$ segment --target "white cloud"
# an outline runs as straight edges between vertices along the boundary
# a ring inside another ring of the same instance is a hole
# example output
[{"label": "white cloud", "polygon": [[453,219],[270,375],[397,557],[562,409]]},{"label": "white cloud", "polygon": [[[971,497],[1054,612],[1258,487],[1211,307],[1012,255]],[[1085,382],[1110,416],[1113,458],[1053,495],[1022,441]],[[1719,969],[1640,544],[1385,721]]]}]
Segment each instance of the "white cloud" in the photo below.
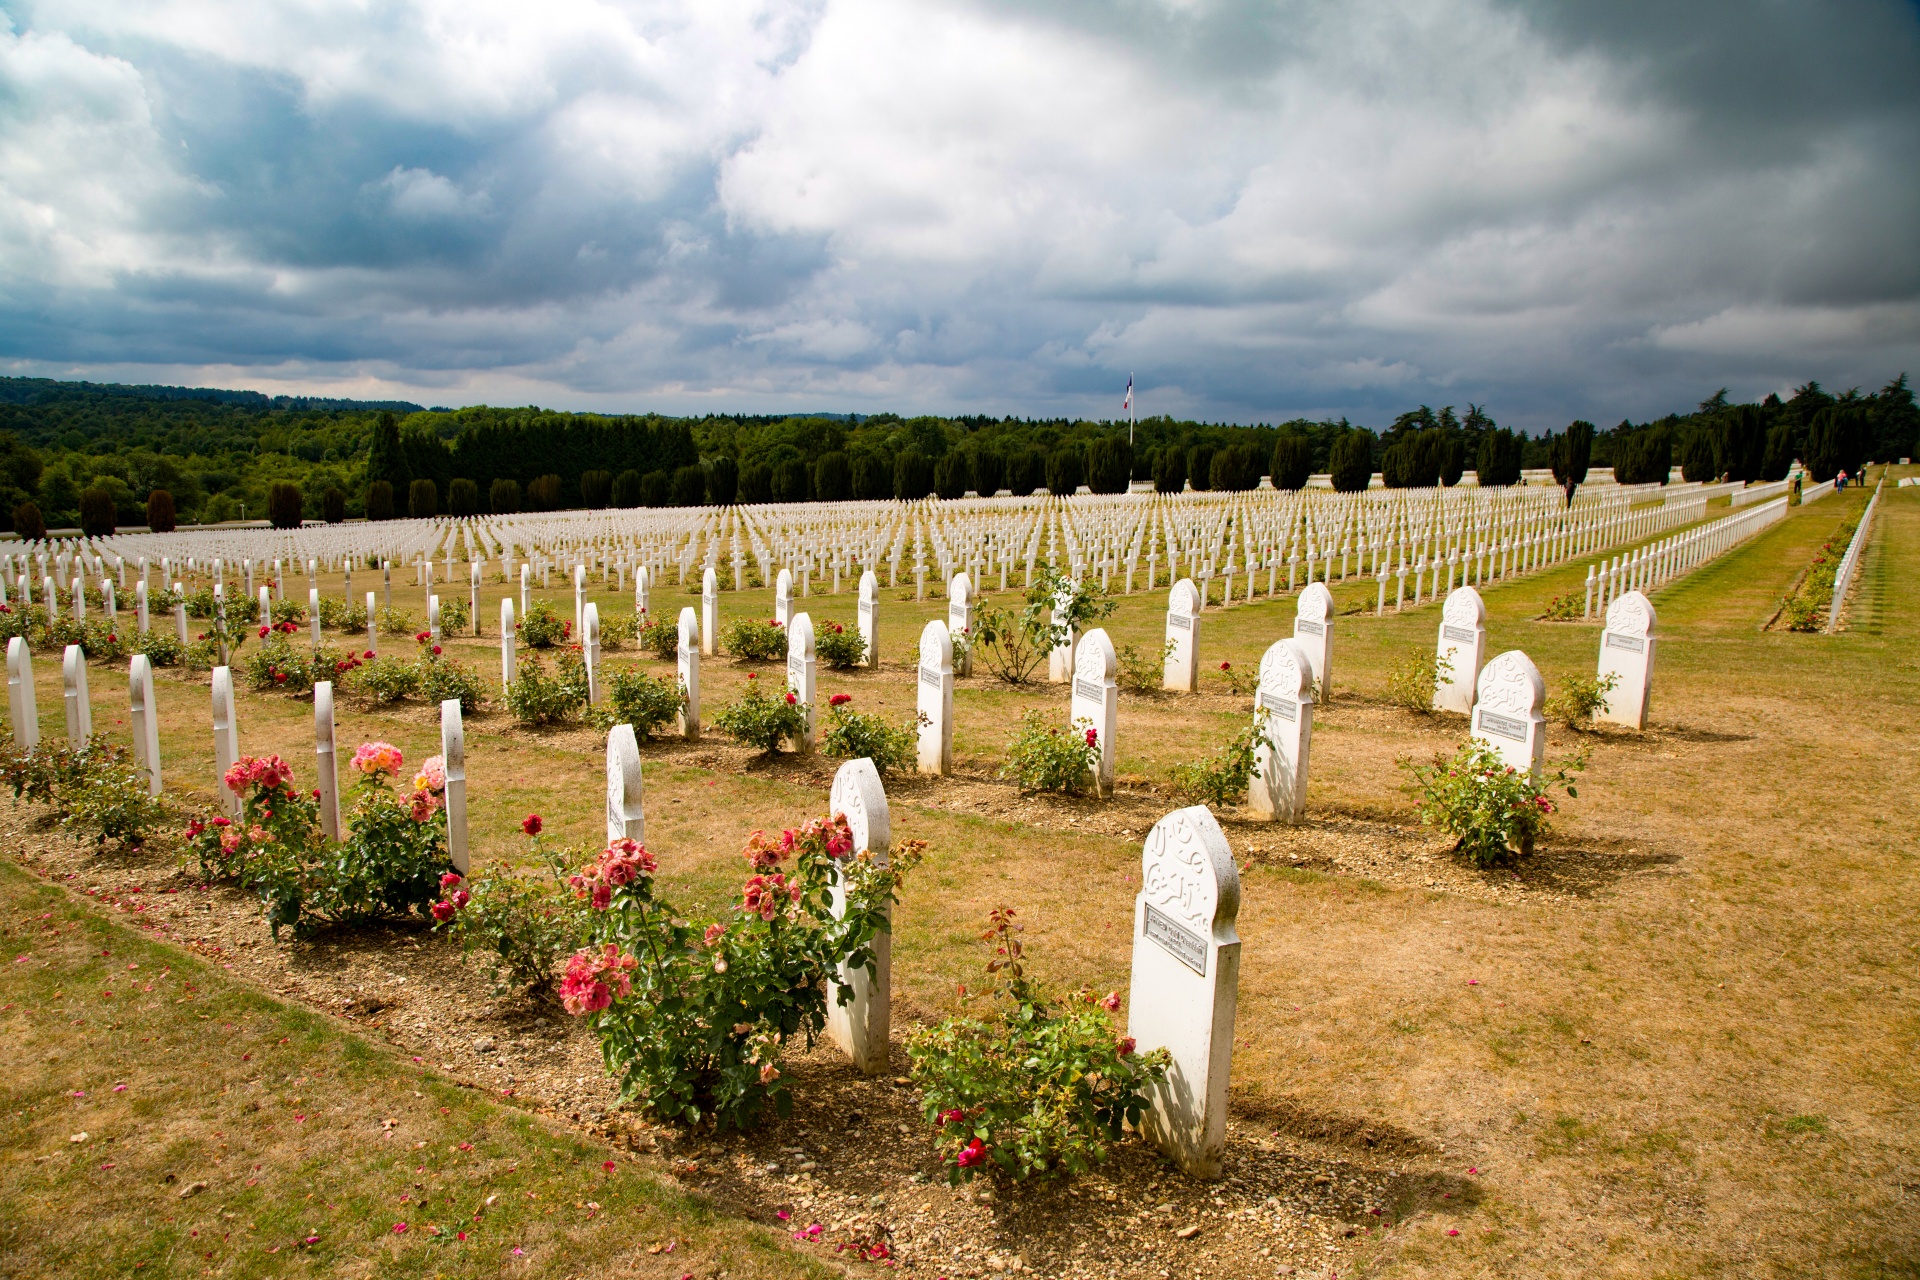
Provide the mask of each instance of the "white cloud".
[{"label": "white cloud", "polygon": [[[561,404],[764,407],[797,393],[860,408],[1111,413],[1107,387],[1132,371],[1166,403],[1213,416],[1333,409],[1369,418],[1413,398],[1476,399],[1523,423],[1663,410],[1723,383],[1765,389],[1786,372],[1846,384],[1920,362],[1920,193],[1913,14],[1866,0],[1824,19],[1676,11],[1643,35],[1613,33],[1603,6],[1537,12],[1492,0],[1118,3],[1097,9],[982,0],[577,0],[532,7],[503,0],[147,0],[37,0],[0,51],[0,354],[53,366],[260,369],[260,378],[374,379],[384,386],[499,388]],[[1743,99],[1712,58],[1736,36],[1740,49],[1792,42],[1796,84]]]}]

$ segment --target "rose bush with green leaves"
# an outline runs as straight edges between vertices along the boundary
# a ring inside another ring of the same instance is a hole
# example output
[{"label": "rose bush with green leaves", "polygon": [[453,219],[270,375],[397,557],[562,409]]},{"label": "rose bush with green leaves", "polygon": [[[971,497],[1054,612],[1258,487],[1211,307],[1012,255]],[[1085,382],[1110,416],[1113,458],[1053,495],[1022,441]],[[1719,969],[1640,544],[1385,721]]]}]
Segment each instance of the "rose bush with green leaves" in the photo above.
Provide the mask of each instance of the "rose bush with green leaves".
[{"label": "rose bush with green leaves", "polygon": [[750,674],[746,690],[741,698],[723,707],[715,718],[715,727],[767,755],[775,754],[783,740],[797,741],[805,730],[808,708],[792,690],[768,691],[754,674]]},{"label": "rose bush with green leaves", "polygon": [[1556,808],[1550,793],[1557,787],[1570,797],[1578,796],[1573,780],[1585,762],[1576,758],[1539,783],[1527,771],[1508,766],[1496,752],[1476,740],[1467,740],[1451,758],[1436,756],[1429,766],[1402,761],[1409,776],[1408,789],[1416,795],[1422,823],[1437,826],[1457,838],[1455,848],[1478,868],[1530,856]]},{"label": "rose bush with green leaves", "polygon": [[918,718],[902,726],[891,725],[877,714],[855,712],[851,709],[852,695],[837,693],[829,697],[829,723],[820,741],[824,753],[835,758],[850,759],[870,758],[881,774],[909,771],[916,765],[918,750]]},{"label": "rose bush with green leaves", "polygon": [[1096,729],[1085,720],[1067,730],[1052,722],[1046,712],[1034,708],[1023,714],[1021,726],[1007,746],[1007,759],[999,771],[999,776],[1013,781],[1021,792],[1077,793],[1091,786],[1100,760]]}]

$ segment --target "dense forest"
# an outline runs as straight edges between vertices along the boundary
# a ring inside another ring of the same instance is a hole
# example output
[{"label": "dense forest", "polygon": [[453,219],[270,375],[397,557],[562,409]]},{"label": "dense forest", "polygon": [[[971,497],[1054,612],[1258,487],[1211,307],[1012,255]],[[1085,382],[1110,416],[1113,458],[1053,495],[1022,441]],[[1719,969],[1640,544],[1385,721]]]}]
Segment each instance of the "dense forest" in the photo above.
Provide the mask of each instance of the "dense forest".
[{"label": "dense forest", "polygon": [[1514,484],[1524,468],[1547,467],[1585,452],[1591,466],[1611,466],[1622,482],[1664,481],[1676,465],[1689,478],[1777,479],[1799,458],[1817,478],[1914,453],[1920,418],[1905,373],[1875,393],[1829,393],[1814,382],[1755,404],[1732,404],[1724,390],[1687,413],[1601,431],[1584,422],[1535,438],[1499,427],[1481,406],[1413,409],[1378,433],[1342,420],[1242,426],[1156,417],[1139,421],[1130,447],[1124,421],[860,415],[671,417],[557,412],[535,408],[426,409],[414,404],[265,396],[254,392],[0,379],[0,526],[19,510],[23,528],[114,524],[145,525],[156,492],[181,524],[272,516],[279,520],[706,503],[864,499],[1030,490],[1122,492],[1130,481],[1152,481],[1159,490],[1252,488],[1267,474],[1280,487],[1299,487],[1314,473],[1330,473],[1340,488],[1361,487],[1375,471],[1392,487],[1455,483],[1471,469],[1483,484]]}]

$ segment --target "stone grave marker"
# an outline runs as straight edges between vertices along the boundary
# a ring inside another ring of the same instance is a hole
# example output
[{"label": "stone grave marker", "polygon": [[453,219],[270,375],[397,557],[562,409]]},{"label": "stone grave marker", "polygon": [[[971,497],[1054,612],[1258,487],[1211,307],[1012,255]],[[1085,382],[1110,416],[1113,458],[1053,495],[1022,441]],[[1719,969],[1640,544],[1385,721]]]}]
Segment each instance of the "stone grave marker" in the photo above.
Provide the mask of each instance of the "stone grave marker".
[{"label": "stone grave marker", "polygon": [[333,682],[320,680],[314,686],[314,720],[319,814],[322,831],[327,839],[339,840],[341,831],[340,802],[337,768],[336,731]]},{"label": "stone grave marker", "polygon": [[451,861],[462,877],[469,873],[468,825],[467,816],[464,731],[461,702],[457,697],[441,701],[441,752],[445,781],[444,800],[446,808],[448,853]]},{"label": "stone grave marker", "polygon": [[574,615],[573,636],[577,637],[582,634],[584,627],[584,609],[586,585],[586,568],[584,564],[576,564],[574,568],[573,581],[574,603]]},{"label": "stone grave marker", "polygon": [[1437,662],[1433,710],[1471,715],[1479,673],[1484,660],[1486,610],[1479,594],[1472,586],[1462,586],[1449,593],[1443,606],[1436,651]]},{"label": "stone grave marker", "polygon": [[1249,788],[1249,807],[1257,817],[1296,824],[1303,815],[1308,781],[1314,699],[1311,660],[1300,642],[1285,637],[1272,643],[1261,658],[1254,705],[1255,765]]},{"label": "stone grave marker", "polygon": [[377,637],[376,593],[369,590],[366,594],[366,608],[367,650],[378,652]]},{"label": "stone grave marker", "polygon": [[707,567],[703,576],[701,603],[701,639],[703,656],[716,656],[719,650],[718,583],[717,575],[713,567]]},{"label": "stone grave marker", "polygon": [[700,649],[699,625],[696,613],[691,606],[684,606],[679,614],[677,653],[678,676],[685,695],[685,702],[677,718],[681,735],[689,741],[700,738],[699,671]]},{"label": "stone grave marker", "polygon": [[1096,793],[1103,799],[1112,795],[1115,777],[1117,710],[1117,655],[1105,628],[1096,628],[1082,636],[1076,648],[1075,671],[1070,702],[1070,726],[1073,733],[1084,733],[1089,727],[1095,732],[1098,761],[1094,772]]},{"label": "stone grave marker", "polygon": [[[1078,637],[1070,626],[1063,643],[1051,649],[1049,655],[1049,677],[1051,682],[1058,683],[1071,681],[1074,671],[1074,652]],[[1078,584],[1074,582],[1063,582],[1055,593],[1053,609],[1056,614],[1064,615],[1070,606],[1074,590]]]},{"label": "stone grave marker", "polygon": [[650,606],[650,595],[651,573],[648,565],[640,564],[635,569],[635,592],[634,605],[637,613],[648,613]]},{"label": "stone grave marker", "polygon": [[606,838],[609,843],[623,838],[644,843],[644,820],[642,764],[635,731],[631,724],[617,724],[609,730],[606,748]]},{"label": "stone grave marker", "polygon": [[589,601],[585,604],[583,614],[582,652],[587,682],[587,696],[589,707],[597,705],[600,699],[600,621],[596,602]]},{"label": "stone grave marker", "polygon": [[1318,698],[1328,698],[1331,693],[1330,669],[1333,640],[1332,619],[1334,604],[1330,591],[1322,581],[1308,584],[1297,599],[1293,638],[1301,643],[1312,665],[1312,677],[1318,687]]},{"label": "stone grave marker", "polygon": [[[887,1071],[890,1033],[890,931],[884,929],[872,940],[873,966],[855,969],[843,964],[827,996],[827,1028],[829,1037],[846,1052],[857,1069],[872,1077]],[[856,853],[867,852],[876,867],[886,868],[890,843],[890,821],[888,803],[878,771],[870,759],[862,758],[843,763],[836,772],[830,791],[830,815],[846,817]],[[832,908],[837,918],[846,911],[845,875],[835,873]],[[840,1003],[840,987],[852,991],[848,1003]]]},{"label": "stone grave marker", "polygon": [[801,736],[793,744],[796,751],[803,754],[813,751],[815,730],[815,683],[816,671],[815,632],[808,613],[795,614],[787,630],[786,687],[796,695],[805,710],[805,721]]},{"label": "stone grave marker", "polygon": [[[311,643],[314,649],[318,650],[322,643],[322,626],[320,614],[320,595],[318,587],[310,587],[308,607],[310,626]],[[141,605],[144,609],[144,600]]]},{"label": "stone grave marker", "polygon": [[1645,730],[1655,658],[1657,616],[1649,599],[1638,590],[1628,590],[1608,604],[1600,645],[1597,674],[1602,680],[1612,674],[1616,681],[1595,719],[1639,730]]},{"label": "stone grave marker", "polygon": [[1504,762],[1517,770],[1529,770],[1537,781],[1544,763],[1545,723],[1541,709],[1544,699],[1544,683],[1535,665],[1522,651],[1514,650],[1500,654],[1483,666],[1478,683],[1476,704],[1472,714],[1472,736],[1497,752]]},{"label": "stone grave marker", "polygon": [[64,649],[62,666],[63,690],[66,734],[69,747],[76,750],[83,747],[92,733],[91,711],[84,649],[79,644],[70,644]]},{"label": "stone grave marker", "polygon": [[503,686],[512,683],[517,677],[517,638],[514,603],[510,595],[501,599],[500,620],[501,677]]},{"label": "stone grave marker", "polygon": [[438,644],[441,639],[440,602],[437,594],[430,594],[428,598],[428,626],[430,644]]},{"label": "stone grave marker", "polygon": [[159,796],[163,786],[158,731],[158,708],[154,690],[151,664],[146,654],[134,654],[130,661],[129,674],[130,722],[136,761],[148,774],[149,795]]},{"label": "stone grave marker", "polygon": [[175,623],[177,638],[183,647],[189,642],[189,633],[185,603],[179,596],[183,589],[183,584],[175,582],[174,587],[177,602],[173,605],[173,615]]},{"label": "stone grave marker", "polygon": [[926,624],[920,637],[917,676],[918,743],[917,770],[921,774],[944,775],[952,772],[953,676],[951,639],[944,623],[936,618]]},{"label": "stone grave marker", "polygon": [[1220,1176],[1225,1144],[1228,1083],[1232,1058],[1240,953],[1235,921],[1240,903],[1240,880],[1227,840],[1207,807],[1195,806],[1168,813],[1150,831],[1143,849],[1141,889],[1136,899],[1128,1029],[1140,1053],[1166,1047],[1173,1059],[1166,1080],[1153,1089],[1153,1105],[1143,1124],[1148,1137],[1190,1176],[1209,1179]]},{"label": "stone grave marker", "polygon": [[1190,579],[1183,578],[1170,590],[1165,629],[1166,653],[1163,670],[1163,689],[1193,693],[1199,691],[1199,657],[1200,603],[1197,591]]},{"label": "stone grave marker", "polygon": [[777,577],[775,587],[774,610],[774,621],[783,627],[788,625],[792,612],[792,592],[793,580],[791,571],[783,566]]},{"label": "stone grave marker", "polygon": [[949,606],[947,623],[950,637],[961,637],[961,652],[955,667],[955,676],[971,676],[971,660],[970,643],[973,636],[974,607],[971,577],[964,571],[954,575],[948,585]]},{"label": "stone grave marker", "polygon": [[230,667],[222,664],[213,670],[211,687],[216,773],[216,787],[223,807],[231,817],[239,817],[241,810],[241,797],[226,786],[225,777],[239,757],[237,722],[233,680]]},{"label": "stone grave marker", "polygon": [[135,582],[136,629],[138,634],[145,635],[150,633],[150,615],[147,583],[144,578]]},{"label": "stone grave marker", "polygon": [[870,670],[878,669],[880,663],[878,641],[878,580],[872,569],[864,570],[859,582],[858,614],[857,618],[859,633],[865,646],[865,651],[861,665]]}]

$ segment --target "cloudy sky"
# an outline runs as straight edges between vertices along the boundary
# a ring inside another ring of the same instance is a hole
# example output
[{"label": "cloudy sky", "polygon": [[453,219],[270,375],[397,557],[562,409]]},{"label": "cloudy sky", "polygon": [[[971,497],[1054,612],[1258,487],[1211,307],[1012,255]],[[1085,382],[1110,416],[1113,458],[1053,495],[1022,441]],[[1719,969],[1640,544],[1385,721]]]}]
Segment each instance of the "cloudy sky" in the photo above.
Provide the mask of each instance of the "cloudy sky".
[{"label": "cloudy sky", "polygon": [[1462,0],[659,0],[0,0],[0,371],[360,396],[677,412],[809,409],[1115,415],[1130,371],[1143,409],[1246,421],[1341,413],[1376,426],[1417,402],[1487,405],[1499,421],[1536,428],[1683,409],[1723,385],[1746,399],[1808,379],[1871,388],[1920,363],[1920,8],[1912,0],[1734,3],[1615,0],[1530,4]]}]

